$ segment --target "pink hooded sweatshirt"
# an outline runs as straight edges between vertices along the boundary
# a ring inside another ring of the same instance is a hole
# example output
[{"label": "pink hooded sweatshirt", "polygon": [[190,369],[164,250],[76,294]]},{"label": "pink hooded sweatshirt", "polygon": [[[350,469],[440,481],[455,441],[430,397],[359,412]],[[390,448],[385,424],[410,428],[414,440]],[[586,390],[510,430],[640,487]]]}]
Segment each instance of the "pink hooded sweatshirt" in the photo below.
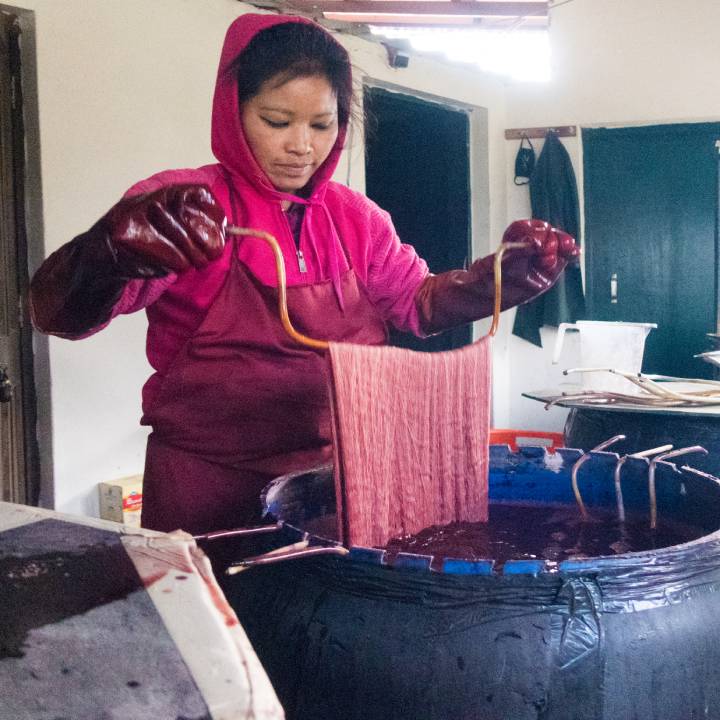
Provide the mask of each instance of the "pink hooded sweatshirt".
[{"label": "pink hooded sweatshirt", "polygon": [[[368,296],[382,318],[399,329],[421,334],[415,302],[416,290],[429,271],[411,246],[400,243],[388,214],[363,195],[330,180],[342,151],[347,128],[341,126],[334,149],[313,177],[311,194],[305,199],[275,190],[257,163],[246,142],[241,124],[235,75],[228,68],[257,32],[279,23],[312,21],[288,16],[245,14],[236,19],[227,31],[217,76],[212,115],[212,150],[219,163],[198,168],[164,171],[134,185],[125,196],[147,193],[172,184],[207,184],[232,223],[267,231],[276,237],[284,254],[288,286],[332,280],[336,289],[335,300],[343,307],[338,280],[350,263]],[[227,242],[223,256],[201,271],[192,269],[180,275],[171,274],[163,278],[128,282],[110,317],[146,309],[149,325],[147,341],[147,358],[155,371],[143,389],[143,409],[148,411],[169,365],[199,326],[227,276],[233,243]],[[247,237],[238,244],[238,257],[264,285],[278,285],[273,256],[264,241]],[[283,199],[306,205],[299,242],[308,270],[301,274],[297,261],[296,247],[286,213],[280,208]],[[234,187],[238,216],[234,215],[227,181]]]}]

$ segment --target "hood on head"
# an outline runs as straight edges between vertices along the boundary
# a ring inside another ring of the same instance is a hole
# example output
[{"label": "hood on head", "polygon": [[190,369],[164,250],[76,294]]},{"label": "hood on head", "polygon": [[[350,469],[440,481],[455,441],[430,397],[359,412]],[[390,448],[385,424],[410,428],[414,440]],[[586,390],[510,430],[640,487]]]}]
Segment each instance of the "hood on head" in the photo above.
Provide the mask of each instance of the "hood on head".
[{"label": "hood on head", "polygon": [[[240,175],[273,197],[293,197],[275,190],[264,172],[255,160],[245,138],[240,117],[236,76],[229,68],[237,57],[257,33],[276,25],[286,23],[298,23],[315,24],[311,20],[300,17],[269,14],[265,15],[249,13],[239,16],[228,28],[222,49],[213,102],[211,139],[213,152],[218,161],[233,175]],[[347,129],[347,125],[339,127],[337,140],[328,157],[313,176],[311,198],[323,192],[337,165],[343,147]],[[353,80],[349,76],[346,81],[351,84]]]}]

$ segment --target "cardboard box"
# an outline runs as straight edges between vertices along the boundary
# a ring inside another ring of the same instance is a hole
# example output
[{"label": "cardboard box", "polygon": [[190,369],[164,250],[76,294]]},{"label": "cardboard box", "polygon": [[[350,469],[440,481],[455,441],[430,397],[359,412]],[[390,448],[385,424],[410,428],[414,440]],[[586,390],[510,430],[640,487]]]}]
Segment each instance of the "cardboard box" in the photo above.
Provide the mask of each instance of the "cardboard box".
[{"label": "cardboard box", "polygon": [[99,483],[100,518],[121,523],[129,526],[140,527],[140,520],[142,504],[142,475],[134,475],[107,482]]}]

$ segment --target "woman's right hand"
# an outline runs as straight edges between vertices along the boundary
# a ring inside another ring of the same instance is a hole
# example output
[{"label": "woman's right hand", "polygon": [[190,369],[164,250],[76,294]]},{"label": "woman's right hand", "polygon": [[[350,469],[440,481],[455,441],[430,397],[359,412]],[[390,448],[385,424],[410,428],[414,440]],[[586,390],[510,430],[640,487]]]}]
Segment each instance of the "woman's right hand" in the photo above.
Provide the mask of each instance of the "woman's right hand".
[{"label": "woman's right hand", "polygon": [[164,276],[171,272],[181,273],[192,268],[201,269],[223,254],[225,214],[206,185],[174,185],[149,193],[120,200],[98,223],[106,231],[109,248],[115,260],[117,272],[127,278],[144,278]]}]

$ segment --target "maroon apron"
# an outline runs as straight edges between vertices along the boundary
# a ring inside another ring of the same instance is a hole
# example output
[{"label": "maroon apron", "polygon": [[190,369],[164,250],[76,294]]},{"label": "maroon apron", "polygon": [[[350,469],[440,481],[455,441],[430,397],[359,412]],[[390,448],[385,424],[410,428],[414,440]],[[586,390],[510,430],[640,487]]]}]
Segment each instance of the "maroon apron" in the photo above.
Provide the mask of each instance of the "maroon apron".
[{"label": "maroon apron", "polygon": [[[142,517],[142,527],[165,531],[180,528],[194,534],[239,526],[259,520],[261,490],[273,477],[331,460],[332,441],[325,352],[302,346],[288,336],[281,323],[277,305],[278,290],[264,285],[241,263],[235,249],[226,280],[203,321],[167,371],[157,397],[141,421],[152,426],[146,456]],[[339,278],[345,309],[341,310],[331,281],[287,288],[289,314],[295,329],[311,338],[367,344],[383,344],[386,340],[386,327],[350,268]]]}]

